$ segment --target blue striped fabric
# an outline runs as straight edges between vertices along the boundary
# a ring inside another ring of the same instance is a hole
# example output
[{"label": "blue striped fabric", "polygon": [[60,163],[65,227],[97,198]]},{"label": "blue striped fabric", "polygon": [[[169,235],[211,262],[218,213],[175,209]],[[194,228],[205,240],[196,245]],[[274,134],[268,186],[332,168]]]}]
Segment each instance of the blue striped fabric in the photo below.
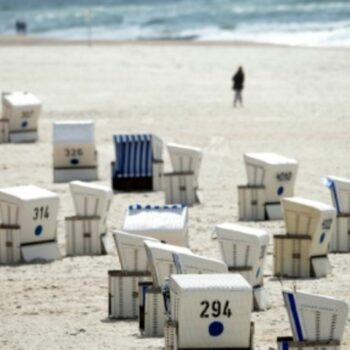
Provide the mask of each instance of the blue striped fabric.
[{"label": "blue striped fabric", "polygon": [[186,207],[186,206],[180,204],[164,205],[146,205],[137,204],[133,205],[130,205],[129,208],[130,211],[143,210],[173,210],[182,209]]},{"label": "blue striped fabric", "polygon": [[331,192],[331,196],[332,195],[336,205],[337,214],[339,214],[341,213],[339,201],[336,188],[335,183],[331,178],[327,178],[323,180],[325,181],[324,182],[325,186],[329,188]]},{"label": "blue striped fabric", "polygon": [[152,135],[148,134],[132,134],[128,135],[113,135],[116,155],[116,161],[114,167],[114,176],[119,177],[152,177],[153,173],[152,163],[153,159],[152,144]]},{"label": "blue striped fabric", "polygon": [[291,316],[291,320],[293,324],[293,327],[296,331],[298,339],[298,341],[303,341],[304,339],[302,327],[298,312],[296,305],[295,297],[294,297],[293,293],[287,292],[283,292],[283,293],[287,308],[289,309]]}]

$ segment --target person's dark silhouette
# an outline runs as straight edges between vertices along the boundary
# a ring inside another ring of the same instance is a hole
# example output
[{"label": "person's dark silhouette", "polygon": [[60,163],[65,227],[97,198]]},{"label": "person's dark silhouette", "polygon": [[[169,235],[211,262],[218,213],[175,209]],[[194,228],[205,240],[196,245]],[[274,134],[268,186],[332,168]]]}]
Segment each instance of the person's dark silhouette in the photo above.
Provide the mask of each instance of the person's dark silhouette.
[{"label": "person's dark silhouette", "polygon": [[233,89],[235,93],[234,96],[233,106],[236,107],[237,103],[239,102],[242,107],[243,104],[242,91],[244,87],[244,83],[245,77],[243,70],[243,69],[240,65],[237,71],[232,78],[233,84]]},{"label": "person's dark silhouette", "polygon": [[15,23],[15,27],[17,35],[25,35],[27,31],[27,25],[25,21],[23,21],[17,20]]}]

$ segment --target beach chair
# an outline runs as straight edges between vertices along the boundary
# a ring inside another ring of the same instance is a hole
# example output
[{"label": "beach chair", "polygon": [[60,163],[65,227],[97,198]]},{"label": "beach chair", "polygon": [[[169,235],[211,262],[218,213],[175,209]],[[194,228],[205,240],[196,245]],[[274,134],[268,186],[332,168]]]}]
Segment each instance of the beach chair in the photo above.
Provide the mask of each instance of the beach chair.
[{"label": "beach chair", "polygon": [[38,121],[41,110],[41,103],[37,97],[30,93],[17,91],[17,92],[2,93],[2,104],[3,108],[2,119],[2,124],[5,125],[3,131],[4,136],[0,137],[8,140],[13,143],[34,142],[38,140]]},{"label": "beach chair", "polygon": [[286,230],[286,234],[278,235],[274,235],[274,276],[299,277],[305,278],[310,277],[325,277],[330,268],[327,255],[333,227],[335,220],[335,209],[331,206],[319,202],[298,197],[284,198],[282,201]]},{"label": "beach chair", "polygon": [[243,221],[276,220],[282,219],[282,213],[280,200],[285,197],[289,197],[294,195],[294,187],[298,165],[296,161],[273,153],[245,153],[244,158],[248,181],[247,185],[242,186],[238,186],[238,195],[239,219]]},{"label": "beach chair", "polygon": [[254,325],[251,321],[252,299],[252,288],[246,280],[239,274],[214,274],[206,275],[189,274],[185,275],[171,275],[168,287],[163,289],[167,304],[165,330],[165,350],[189,349],[253,349]]},{"label": "beach chair", "polygon": [[176,144],[170,143],[167,146],[172,166],[173,172],[167,173],[164,174],[164,178],[165,200],[166,204],[180,203],[189,206],[191,206],[199,202],[198,192],[198,181],[199,173],[202,157],[202,152],[199,148]]},{"label": "beach chair", "polygon": [[117,231],[113,235],[113,236],[121,267],[121,270],[112,270],[108,271],[108,288],[109,292],[108,299],[108,316],[112,319],[137,319],[139,314],[139,282],[151,282],[151,275],[146,253],[144,243],[145,240],[158,241],[149,237]]},{"label": "beach chair", "polygon": [[350,179],[348,179],[332,176],[328,176],[325,180],[325,185],[330,189],[333,205],[336,209],[337,215],[332,236],[331,239],[329,248],[330,252],[350,252]]},{"label": "beach chair", "polygon": [[266,258],[268,245],[270,238],[268,233],[264,230],[252,228],[236,224],[228,223],[224,223],[216,226],[215,231],[217,235],[223,261],[226,263],[230,272],[239,273],[248,281],[253,288],[254,304],[254,309],[258,311],[261,310],[266,310],[269,306],[265,289],[263,283],[264,266]]},{"label": "beach chair", "polygon": [[114,190],[127,191],[158,191],[163,189],[163,165],[162,152],[163,144],[162,140],[155,135],[147,134],[130,134],[128,135],[114,135],[113,137],[115,148],[116,160],[111,163],[112,179],[112,187]]},{"label": "beach chair", "polygon": [[297,350],[301,349],[314,350],[339,350],[345,327],[349,311],[348,303],[330,297],[286,289],[283,289],[283,294],[285,305],[288,315],[293,336],[291,337],[277,337],[278,350]]},{"label": "beach chair", "polygon": [[165,242],[171,244],[182,246],[188,246],[188,208],[181,205],[167,205],[163,206],[145,205],[130,205],[126,213],[122,229],[122,231],[130,233],[148,236]]},{"label": "beach chair", "polygon": [[102,237],[107,234],[107,218],[113,196],[113,191],[109,188],[104,186],[78,181],[74,181],[70,183],[70,189],[72,196],[76,213],[75,216],[65,217],[66,227],[66,245],[67,255],[71,256],[78,255],[96,255],[104,253],[102,241]]},{"label": "beach chair", "polygon": [[53,164],[54,182],[60,183],[64,182],[68,182],[76,180],[87,181],[93,181],[98,179],[98,175],[97,152],[95,148],[94,133],[94,123],[91,121],[62,121],[53,123]]},{"label": "beach chair", "polygon": [[[60,258],[60,255],[56,238],[57,215],[59,204],[59,198],[57,194],[35,186],[30,185],[0,189],[0,210],[1,220],[0,233],[1,237],[0,239],[1,249],[0,247],[1,261],[5,263],[19,262],[22,258],[26,263],[37,259],[44,260],[54,260]],[[4,249],[7,251],[5,256]]]},{"label": "beach chair", "polygon": [[178,274],[195,273],[199,274],[210,273],[228,273],[227,265],[223,262],[219,260],[199,256],[194,254],[187,248],[172,245],[159,242],[144,241],[152,276],[152,283],[140,283],[140,295],[142,295],[140,307],[139,326],[141,334],[145,336],[163,336],[164,328],[164,302],[161,294],[161,290],[169,276],[173,274]]}]

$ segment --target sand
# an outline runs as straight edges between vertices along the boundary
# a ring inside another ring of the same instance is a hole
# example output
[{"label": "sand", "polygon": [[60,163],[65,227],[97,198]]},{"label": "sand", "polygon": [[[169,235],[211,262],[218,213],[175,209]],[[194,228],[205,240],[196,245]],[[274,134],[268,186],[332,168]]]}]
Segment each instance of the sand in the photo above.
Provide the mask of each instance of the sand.
[{"label": "sand", "polygon": [[[67,184],[52,184],[52,122],[58,120],[93,119],[96,126],[96,142],[99,154],[99,173],[102,184],[110,184],[110,161],[115,157],[111,138],[114,133],[146,131],[156,133],[166,142],[176,142],[202,147],[205,153],[199,181],[204,197],[203,204],[191,208],[189,216],[190,246],[196,253],[219,258],[218,242],[211,239],[211,231],[216,223],[237,221],[237,185],[246,183],[242,153],[250,151],[270,151],[296,158],[300,165],[296,187],[296,195],[330,203],[329,191],[322,185],[321,177],[330,174],[350,177],[349,155],[350,103],[350,50],[295,48],[271,46],[170,43],[147,43],[101,44],[88,47],[82,43],[15,42],[8,39],[0,41],[0,91],[29,90],[42,100],[44,108],[40,121],[40,140],[37,144],[0,145],[0,187],[34,184],[59,193],[61,201],[58,222],[58,236],[61,252],[65,252],[64,217],[73,214],[72,203]],[[0,267],[0,349],[162,349],[164,339],[142,339],[139,335],[137,322],[112,322],[107,319],[107,270],[119,268],[118,256],[64,258],[51,263]],[[265,275],[265,283],[273,307],[266,312],[254,313],[256,349],[276,348],[276,337],[291,334],[281,295],[281,283],[272,276],[272,246],[270,246]],[[350,302],[350,254],[330,254],[332,273],[325,279],[296,281],[299,289],[333,296]],[[163,203],[163,192],[138,194],[115,194],[109,220],[110,230],[121,227],[127,205],[134,203]],[[240,63],[244,66],[247,78],[243,108],[232,109],[231,75]],[[270,234],[284,232],[283,221],[247,224],[251,226],[266,228]],[[349,317],[341,349],[350,349],[350,321]],[[292,287],[292,280],[283,283]]]}]

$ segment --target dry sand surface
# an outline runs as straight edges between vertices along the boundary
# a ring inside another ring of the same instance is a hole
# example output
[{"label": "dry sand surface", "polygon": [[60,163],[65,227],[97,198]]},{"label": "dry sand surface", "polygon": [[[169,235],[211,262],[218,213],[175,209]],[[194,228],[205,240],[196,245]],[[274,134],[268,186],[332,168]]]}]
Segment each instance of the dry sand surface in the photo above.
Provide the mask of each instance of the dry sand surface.
[{"label": "dry sand surface", "polygon": [[[242,153],[250,151],[270,151],[296,158],[300,165],[295,194],[330,203],[330,194],[321,182],[321,177],[330,174],[350,177],[349,155],[350,151],[350,50],[318,49],[239,45],[201,45],[178,43],[99,45],[88,47],[81,45],[5,45],[0,45],[0,91],[29,90],[41,98],[44,108],[40,121],[40,140],[37,144],[0,145],[0,187],[33,184],[58,192],[61,200],[58,222],[58,236],[61,252],[65,254],[64,217],[73,213],[72,203],[67,184],[52,184],[52,123],[56,120],[91,119],[95,121],[101,184],[110,184],[110,161],[115,157],[111,137],[115,133],[148,131],[161,136],[165,142],[176,142],[202,147],[205,152],[199,182],[204,195],[204,203],[189,210],[190,245],[194,252],[212,257],[219,257],[218,243],[209,236],[214,225],[226,221],[237,222],[237,185],[246,183]],[[139,336],[137,322],[110,322],[107,318],[107,271],[119,267],[118,257],[111,256],[66,258],[52,263],[0,267],[0,349],[162,349],[164,339],[143,339]],[[282,300],[280,282],[272,277],[272,248],[271,244],[265,272],[265,281],[272,305],[270,311],[253,314],[256,349],[276,348],[276,336],[290,335],[289,324]],[[350,254],[331,254],[332,273],[325,279],[297,281],[297,287],[304,290],[333,296],[350,302]],[[120,228],[127,205],[133,203],[163,203],[163,193],[116,194],[109,218],[110,229]],[[244,108],[232,109],[231,75],[239,63],[244,66],[247,77]],[[283,221],[247,224],[251,226],[266,228],[270,234],[284,232]],[[350,318],[348,320],[342,349],[350,349]],[[287,280],[284,285],[291,286],[293,281]]]}]

